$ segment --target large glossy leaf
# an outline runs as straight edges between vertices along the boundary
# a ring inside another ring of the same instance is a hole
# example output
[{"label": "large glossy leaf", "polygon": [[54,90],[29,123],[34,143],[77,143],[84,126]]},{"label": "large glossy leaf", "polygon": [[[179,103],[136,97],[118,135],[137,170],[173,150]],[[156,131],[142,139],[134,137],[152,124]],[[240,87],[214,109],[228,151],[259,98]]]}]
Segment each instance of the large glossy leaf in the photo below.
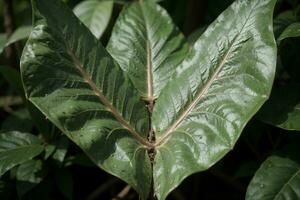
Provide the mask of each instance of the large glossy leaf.
[{"label": "large glossy leaf", "polygon": [[225,11],[211,24],[194,45],[192,51],[177,70],[176,74],[163,91],[155,106],[153,114],[153,125],[156,136],[156,156],[153,170],[155,191],[159,199],[162,199],[188,175],[208,168],[222,158],[226,153],[232,149],[242,130],[248,121],[268,98],[274,77],[276,61],[276,45],[274,39],[272,27],[272,16],[275,0],[254,0],[250,1],[238,0]]},{"label": "large glossy leaf", "polygon": [[298,85],[294,85],[290,84],[280,88],[274,88],[270,98],[262,108],[258,114],[258,119],[281,128],[289,130],[300,130],[300,94],[299,96],[300,86]]},{"label": "large glossy leaf", "polygon": [[294,160],[288,158],[277,156],[271,156],[264,162],[256,173],[254,177],[251,181],[248,187],[246,195],[246,200],[293,200],[300,199],[300,164]]},{"label": "large glossy leaf", "polygon": [[74,12],[77,17],[88,27],[95,36],[95,37],[100,38],[104,32],[109,22],[113,8],[113,1],[107,1],[91,0],[87,0],[89,1],[84,1],[80,3],[74,8]]},{"label": "large glossy leaf", "polygon": [[43,147],[40,140],[32,134],[16,132],[17,131],[11,131],[13,132],[0,133],[0,176],[2,175],[13,167],[19,164],[21,164],[28,160],[29,160],[38,155],[42,152],[44,148]]},{"label": "large glossy leaf", "polygon": [[123,70],[127,72],[131,78],[135,86],[140,92],[143,98],[150,101],[156,99],[159,95],[160,91],[164,87],[176,68],[182,61],[188,50],[188,47],[183,36],[175,26],[166,11],[152,1],[141,1],[131,4],[122,11],[114,27],[112,35],[107,48],[115,60],[119,63]]},{"label": "large glossy leaf", "polygon": [[121,69],[92,34],[60,0],[39,0],[32,1],[34,12],[34,27],[23,53],[21,60],[21,71],[27,98],[37,106],[56,126],[85,151],[94,162],[103,169],[131,184],[145,200],[149,192],[151,179],[151,168],[145,145],[150,146],[146,139],[148,130],[148,114],[144,103],[139,99],[138,94],[128,77],[124,75]]},{"label": "large glossy leaf", "polygon": [[[122,12],[115,27],[108,48],[117,62],[107,53],[105,49],[86,27],[81,23],[65,5],[58,0],[34,0],[34,27],[21,58],[21,69],[24,86],[27,96],[56,126],[85,151],[90,158],[101,168],[131,184],[139,193],[142,199],[148,198],[153,174],[155,194],[159,200],[165,199],[169,192],[185,178],[192,173],[206,169],[223,157],[234,145],[247,121],[252,117],[269,95],[275,71],[276,49],[272,27],[272,12],[276,0],[254,0],[250,1],[238,0],[215,21],[196,42],[187,57],[185,55],[188,50],[183,37],[173,25],[166,12],[152,1],[142,1],[131,4]],[[151,120],[151,108],[147,113],[146,104],[140,97],[151,101],[156,99],[153,115]],[[154,130],[157,141],[150,143],[147,137]]]}]

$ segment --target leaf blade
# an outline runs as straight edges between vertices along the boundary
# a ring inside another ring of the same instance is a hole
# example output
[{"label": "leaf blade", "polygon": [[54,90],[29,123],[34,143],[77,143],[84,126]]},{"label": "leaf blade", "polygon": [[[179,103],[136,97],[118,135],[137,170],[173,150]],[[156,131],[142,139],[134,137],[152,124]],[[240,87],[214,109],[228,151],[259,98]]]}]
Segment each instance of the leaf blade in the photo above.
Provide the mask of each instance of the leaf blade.
[{"label": "leaf blade", "polygon": [[108,25],[112,13],[113,5],[113,1],[105,1],[91,0],[87,0],[89,1],[84,1],[78,4],[73,10],[75,14],[91,31],[95,36],[95,37],[99,39],[103,34]]},{"label": "leaf blade", "polygon": [[15,166],[19,164],[21,164],[27,161],[40,154],[44,149],[39,139],[33,135],[31,134],[25,133],[21,133],[17,131],[12,131],[4,133],[0,133],[0,160],[1,158],[0,167],[0,176],[1,176],[6,172]]},{"label": "leaf blade", "polygon": [[123,70],[128,74],[144,99],[153,100],[157,98],[161,90],[166,84],[178,64],[181,63],[188,50],[188,46],[183,36],[179,31],[177,27],[173,24],[172,20],[165,10],[155,3],[151,1],[139,1],[141,2],[132,3],[122,11],[115,25],[107,49],[113,57],[120,65]]},{"label": "leaf blade", "polygon": [[260,167],[251,181],[248,187],[246,195],[246,200],[263,199],[267,199],[265,200],[272,199],[276,200],[283,199],[300,199],[300,190],[299,192],[300,184],[300,167],[299,163],[294,160],[287,158],[279,156],[270,156]]},{"label": "leaf blade", "polygon": [[41,0],[32,2],[35,16],[34,27],[21,58],[21,71],[26,94],[30,101],[43,112],[43,114],[73,141],[102,169],[124,180],[131,185],[145,198],[149,192],[151,172],[150,163],[145,145],[149,145],[146,139],[148,124],[147,111],[144,104],[138,97],[137,92],[130,81],[100,43],[63,3],[58,0],[50,1]]},{"label": "leaf blade", "polygon": [[[276,46],[272,30],[272,15],[275,1],[236,1],[211,24],[194,45],[193,49],[177,70],[174,76],[163,91],[155,106],[153,116],[153,124],[157,139],[156,143],[157,151],[154,168],[154,175],[155,189],[159,199],[165,199],[166,195],[174,188],[187,176],[198,171],[205,170],[222,158],[234,145],[246,123],[255,114],[266,99],[270,92],[275,73],[276,53]],[[239,14],[239,18],[234,17]]]}]

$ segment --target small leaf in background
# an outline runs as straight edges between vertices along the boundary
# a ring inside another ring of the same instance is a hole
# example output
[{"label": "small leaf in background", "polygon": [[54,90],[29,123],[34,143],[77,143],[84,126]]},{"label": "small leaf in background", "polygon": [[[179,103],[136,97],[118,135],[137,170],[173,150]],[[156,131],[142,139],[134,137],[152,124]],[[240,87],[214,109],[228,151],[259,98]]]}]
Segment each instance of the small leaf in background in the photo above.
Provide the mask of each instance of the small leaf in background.
[{"label": "small leaf in background", "polygon": [[45,154],[44,158],[45,160],[49,158],[54,152],[56,148],[56,146],[52,144],[48,144],[47,146],[46,144],[45,150]]},{"label": "small leaf in background", "polygon": [[8,82],[11,87],[19,93],[19,95],[23,95],[24,93],[23,86],[21,80],[20,74],[19,71],[11,67],[5,66],[0,66],[0,73],[3,78]]},{"label": "small leaf in background", "polygon": [[246,195],[246,200],[296,200],[300,199],[300,164],[296,161],[289,158],[274,155],[269,157],[260,167],[251,181],[248,187]]},{"label": "small leaf in background", "polygon": [[2,176],[5,172],[9,170],[13,167],[19,164],[21,164],[28,160],[29,160],[38,155],[44,150],[43,146],[41,145],[41,141],[35,136],[31,134],[18,132],[16,131],[10,131],[12,132],[0,133],[0,176]]},{"label": "small leaf in background", "polygon": [[6,45],[7,46],[8,46],[13,43],[17,42],[17,41],[25,39],[29,37],[32,27],[33,26],[22,26],[20,27],[14,31],[14,33],[9,37],[7,42]]},{"label": "small leaf in background", "polygon": [[7,39],[7,35],[4,33],[0,33],[0,53],[2,53],[6,45]]},{"label": "small leaf in background", "polygon": [[30,34],[32,27],[30,26],[22,26],[20,27],[14,31],[14,32],[8,39],[6,35],[7,34],[0,34],[0,55],[3,52],[4,48],[15,42],[28,38],[29,34]]},{"label": "small leaf in background", "polygon": [[73,189],[73,179],[72,174],[69,170],[68,168],[60,168],[55,171],[54,177],[58,188],[64,196],[68,198],[68,199],[72,199]]},{"label": "small leaf in background", "polygon": [[77,17],[86,25],[95,36],[95,37],[99,39],[101,37],[105,30],[110,20],[113,8],[113,1],[106,1],[92,0],[88,0],[80,3],[74,8],[74,12]]},{"label": "small leaf in background", "polygon": [[258,169],[259,165],[259,163],[255,161],[248,161],[240,165],[236,172],[235,171],[234,177],[239,178],[252,177],[257,169]]},{"label": "small leaf in background", "polygon": [[273,90],[270,98],[264,105],[257,115],[258,119],[275,126],[288,130],[296,130],[300,131],[300,92],[299,94],[300,89],[300,85],[287,85],[280,88],[273,88]]},{"label": "small leaf in background", "polygon": [[[3,122],[1,126],[1,129],[4,131],[14,131],[27,132],[31,132],[31,131],[33,127],[33,122],[32,122],[30,114],[26,108],[21,108],[10,113],[6,119]],[[17,122],[19,123],[16,123]]]},{"label": "small leaf in background", "polygon": [[285,69],[292,82],[300,83],[299,74],[300,76],[300,60],[299,51],[300,41],[300,37],[297,37],[293,38],[287,38],[283,41],[281,42],[280,49],[280,57],[283,68]]},{"label": "small leaf in background", "polygon": [[62,137],[58,140],[56,141],[54,145],[55,145],[55,151],[53,155],[52,154],[53,159],[57,161],[60,166],[61,166],[64,160],[67,153],[68,148],[69,144],[69,139],[64,136]]},{"label": "small leaf in background", "polygon": [[276,40],[285,29],[291,24],[295,22],[297,22],[297,17],[294,11],[290,10],[280,13],[278,16],[275,17],[274,22],[274,33]]},{"label": "small leaf in background", "polygon": [[284,30],[281,34],[278,39],[280,41],[287,38],[294,37],[299,37],[300,35],[300,22],[296,23],[294,23],[290,25],[285,29]]},{"label": "small leaf in background", "polygon": [[36,185],[40,183],[46,175],[48,171],[46,167],[42,161],[40,160],[29,160],[20,165],[17,170],[17,174],[16,175],[18,196],[21,197],[36,186]]}]

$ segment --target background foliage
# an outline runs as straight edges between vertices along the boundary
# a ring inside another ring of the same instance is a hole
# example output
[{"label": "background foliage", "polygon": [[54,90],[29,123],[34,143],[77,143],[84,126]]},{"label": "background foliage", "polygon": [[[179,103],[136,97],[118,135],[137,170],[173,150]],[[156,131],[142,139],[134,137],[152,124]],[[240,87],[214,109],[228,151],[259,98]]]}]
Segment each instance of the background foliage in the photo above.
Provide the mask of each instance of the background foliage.
[{"label": "background foliage", "polygon": [[[28,102],[25,100],[22,86],[20,80],[18,61],[31,26],[31,8],[29,0],[5,0],[0,2],[0,25],[0,52],[4,51],[0,56],[0,131],[0,199],[96,199],[107,199],[116,198],[126,192],[124,199],[138,199],[137,195],[132,189],[127,192],[126,184],[104,172],[92,164],[86,156]],[[186,179],[169,197],[169,199],[202,199],[209,200],[224,198],[231,199],[264,199],[263,195],[268,194],[270,187],[276,197],[279,186],[285,184],[289,181],[299,187],[299,180],[292,180],[290,176],[299,177],[299,157],[295,156],[299,152],[300,108],[299,82],[300,72],[300,2],[296,0],[278,0],[274,16],[274,32],[278,46],[278,61],[276,78],[271,97],[261,110],[251,121],[244,130],[240,139],[233,150],[224,158],[208,171],[195,174]],[[218,15],[231,4],[233,0],[163,0],[159,3],[166,8],[182,32],[193,42]],[[120,11],[125,4],[131,2],[123,0],[107,1],[88,0],[84,1],[74,0],[64,0],[71,8],[75,8],[75,12],[101,41],[103,45],[107,43],[113,26]],[[10,26],[7,22],[8,14],[5,10],[5,3],[13,2],[11,11],[13,22]],[[271,179],[274,172],[281,176],[280,180]],[[283,171],[279,173],[276,167],[283,164],[285,168],[281,167]],[[100,15],[86,16],[94,11]],[[31,151],[23,151],[24,145]],[[96,27],[107,27],[101,31]]]}]

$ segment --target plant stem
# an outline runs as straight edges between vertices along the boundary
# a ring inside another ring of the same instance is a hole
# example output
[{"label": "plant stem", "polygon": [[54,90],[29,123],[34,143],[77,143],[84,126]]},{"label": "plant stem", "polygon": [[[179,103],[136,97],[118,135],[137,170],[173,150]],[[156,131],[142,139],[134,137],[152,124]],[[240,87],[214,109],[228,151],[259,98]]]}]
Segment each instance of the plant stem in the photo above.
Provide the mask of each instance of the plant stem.
[{"label": "plant stem", "polygon": [[125,198],[129,192],[131,188],[130,184],[129,186],[128,184],[127,186],[123,188],[119,194],[114,198],[111,200],[119,200]]},{"label": "plant stem", "polygon": [[[11,36],[14,30],[14,24],[13,9],[12,0],[4,0],[4,26],[7,37]],[[8,59],[10,66],[15,68],[18,69],[19,67],[19,62],[18,57],[16,51],[16,44],[10,44],[5,50],[5,54],[7,59]]]},{"label": "plant stem", "polygon": [[112,186],[118,182],[118,180],[119,179],[113,178],[109,180],[105,183],[101,185],[86,198],[86,200],[93,200],[98,199],[98,198],[101,194],[107,190]]}]

